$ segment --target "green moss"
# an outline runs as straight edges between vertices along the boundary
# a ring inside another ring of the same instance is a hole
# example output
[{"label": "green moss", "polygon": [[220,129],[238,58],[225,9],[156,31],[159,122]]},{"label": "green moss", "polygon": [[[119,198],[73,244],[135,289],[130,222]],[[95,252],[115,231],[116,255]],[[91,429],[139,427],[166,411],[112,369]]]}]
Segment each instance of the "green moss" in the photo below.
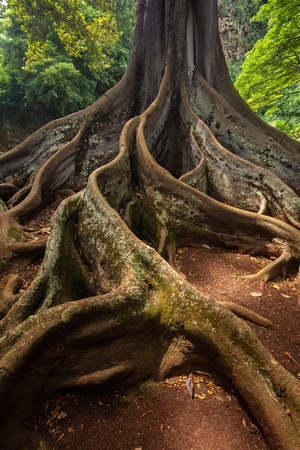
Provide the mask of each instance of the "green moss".
[{"label": "green moss", "polygon": [[195,230],[196,233],[202,236],[204,236],[208,234],[208,230],[200,227],[196,227]]},{"label": "green moss", "polygon": [[23,230],[19,227],[12,227],[9,232],[9,238],[14,241],[17,242],[20,240],[21,236],[23,236]]},{"label": "green moss", "polygon": [[136,315],[137,314],[136,311],[133,311],[128,310],[124,311],[119,311],[116,317],[117,322],[121,323],[119,324],[124,324],[129,323],[132,321],[132,317]]},{"label": "green moss", "polygon": [[177,236],[175,232],[173,231],[171,231],[168,235],[168,239],[171,244],[175,244],[177,241]]}]

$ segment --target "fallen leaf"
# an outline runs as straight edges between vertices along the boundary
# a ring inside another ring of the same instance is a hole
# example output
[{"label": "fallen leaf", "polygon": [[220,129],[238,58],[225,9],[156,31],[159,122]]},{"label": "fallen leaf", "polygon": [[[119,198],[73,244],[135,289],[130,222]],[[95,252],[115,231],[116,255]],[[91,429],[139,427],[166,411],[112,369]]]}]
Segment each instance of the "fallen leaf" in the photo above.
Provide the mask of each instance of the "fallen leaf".
[{"label": "fallen leaf", "polygon": [[278,290],[280,290],[280,288],[277,284],[273,284],[272,287]]},{"label": "fallen leaf", "polygon": [[256,292],[251,292],[251,294],[250,295],[254,297],[258,297],[263,295],[263,293],[258,291]]},{"label": "fallen leaf", "polygon": [[229,294],[229,292],[223,291],[218,292],[221,294]]},{"label": "fallen leaf", "polygon": [[203,248],[211,250],[211,247],[205,244],[201,244],[201,245]]},{"label": "fallen leaf", "polygon": [[291,296],[287,295],[281,293],[281,297],[282,296],[286,298],[288,298],[295,299]]},{"label": "fallen leaf", "polygon": [[194,394],[194,397],[197,398],[201,399],[205,399],[207,397],[203,394],[196,394],[198,393]]}]

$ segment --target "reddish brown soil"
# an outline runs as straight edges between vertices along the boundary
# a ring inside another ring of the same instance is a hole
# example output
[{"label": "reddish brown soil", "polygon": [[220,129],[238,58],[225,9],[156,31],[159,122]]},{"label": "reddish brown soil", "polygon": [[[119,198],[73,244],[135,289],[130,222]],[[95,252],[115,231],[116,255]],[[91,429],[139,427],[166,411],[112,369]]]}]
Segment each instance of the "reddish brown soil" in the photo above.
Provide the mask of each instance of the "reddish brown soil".
[{"label": "reddish brown soil", "polygon": [[[125,392],[116,390],[108,392],[65,392],[52,397],[42,407],[38,416],[28,419],[25,426],[41,433],[49,438],[55,449],[140,449],[144,450],[169,449],[237,450],[244,449],[268,449],[268,446],[253,420],[244,410],[229,386],[220,386],[209,374],[195,373],[196,393],[194,401],[188,396],[185,386],[186,374],[167,380],[163,383],[146,382],[138,388]],[[188,281],[204,293],[218,300],[236,302],[258,313],[271,320],[275,326],[271,331],[254,325],[250,325],[264,345],[283,366],[300,379],[300,344],[299,337],[300,293],[292,286],[296,271],[290,273],[290,279],[284,282],[279,278],[267,284],[262,292],[258,283],[247,281],[240,276],[256,272],[269,261],[263,257],[253,257],[222,249],[205,247],[179,249],[176,258],[176,267],[186,275]],[[51,212],[49,208],[44,215],[32,221],[26,227],[31,228],[29,238],[42,238],[37,229],[47,228]],[[24,289],[37,273],[40,262],[36,262],[27,268],[19,268],[18,272],[24,279]],[[260,292],[260,296],[250,295]]]}]

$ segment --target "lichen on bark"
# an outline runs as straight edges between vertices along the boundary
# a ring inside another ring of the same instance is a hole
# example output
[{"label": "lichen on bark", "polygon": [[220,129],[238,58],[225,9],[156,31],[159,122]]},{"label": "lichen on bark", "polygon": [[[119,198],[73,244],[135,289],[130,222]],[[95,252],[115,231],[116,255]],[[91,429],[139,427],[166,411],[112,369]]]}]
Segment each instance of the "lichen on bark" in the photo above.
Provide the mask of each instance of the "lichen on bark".
[{"label": "lichen on bark", "polygon": [[[221,304],[197,291],[172,267],[177,246],[215,243],[254,254],[275,255],[279,258],[257,276],[264,283],[300,257],[299,198],[295,188],[299,179],[299,144],[264,125],[256,116],[252,115],[234,90],[228,76],[217,30],[217,1],[137,0],[136,28],[131,60],[122,81],[86,110],[52,123],[38,131],[18,147],[0,158],[3,162],[2,191],[13,195],[13,201],[8,197],[0,215],[1,264],[7,269],[15,259],[31,260],[46,252],[38,276],[22,294],[17,292],[18,279],[7,280],[0,327],[0,397],[3,408],[0,431],[2,441],[8,446],[20,447],[23,438],[20,423],[39,402],[60,389],[82,387],[106,388],[121,384],[128,386],[150,377],[160,379],[176,371],[208,368],[228,378],[255,417],[272,447],[293,449],[300,445],[299,382],[270,356],[241,317],[267,327],[272,325],[269,321],[231,304]],[[66,196],[51,221],[51,234],[46,245],[24,241],[23,225],[40,208],[54,201],[58,190]],[[56,135],[60,143],[42,163],[40,150],[46,146],[53,147]],[[6,185],[8,172],[20,175],[9,181],[18,191]],[[20,160],[22,154],[31,156],[22,168]],[[278,398],[283,400],[291,414],[286,412]],[[121,365],[112,365],[111,361],[127,361]],[[16,439],[10,442],[8,429]],[[34,160],[41,166],[30,166]]]}]

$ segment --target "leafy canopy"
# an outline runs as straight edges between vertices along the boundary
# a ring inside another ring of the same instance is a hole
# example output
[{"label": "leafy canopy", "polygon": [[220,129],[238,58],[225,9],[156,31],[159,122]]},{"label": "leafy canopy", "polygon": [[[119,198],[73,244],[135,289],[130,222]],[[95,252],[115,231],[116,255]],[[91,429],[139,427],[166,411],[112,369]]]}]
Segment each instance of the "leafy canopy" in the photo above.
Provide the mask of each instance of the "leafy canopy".
[{"label": "leafy canopy", "polygon": [[[295,94],[299,92],[298,85],[300,77],[300,4],[299,0],[269,0],[266,4],[262,5],[258,13],[251,19],[254,21],[268,21],[268,31],[264,38],[258,40],[251,51],[247,53],[242,72],[238,77],[235,83],[235,86],[243,97],[250,105],[253,109],[257,111],[263,106],[273,104],[280,99],[287,95]],[[296,86],[296,88],[289,89]]]},{"label": "leafy canopy", "polygon": [[[111,63],[109,69],[101,66],[95,67],[93,55],[87,52],[83,53],[82,57],[78,58],[70,54],[62,43],[54,29],[49,29],[45,39],[47,46],[44,59],[31,62],[31,70],[23,70],[25,55],[28,45],[28,39],[19,22],[12,13],[10,7],[0,0],[0,108],[1,112],[0,127],[13,120],[24,125],[48,121],[86,107],[97,99],[109,88],[118,82],[123,75],[128,63],[130,55],[135,18],[135,0],[115,0],[113,9],[110,3],[110,10],[117,23],[117,28],[120,38],[112,45],[110,53]],[[90,0],[80,4],[81,10],[87,22],[91,21],[102,14],[99,4],[99,0]]]},{"label": "leafy canopy", "polygon": [[114,5],[114,1],[106,2],[101,0],[97,0],[99,11],[97,17],[88,17],[83,14],[83,10],[86,8],[89,1],[79,0],[8,0],[8,4],[12,12],[19,22],[28,39],[28,48],[26,52],[26,60],[25,69],[32,69],[35,62],[39,62],[45,59],[47,47],[47,36],[50,30],[54,30],[60,40],[71,55],[78,58],[82,56],[86,52],[92,56],[92,66],[105,68],[109,67],[112,61],[111,52],[112,47],[121,35],[117,30],[117,24],[115,19],[112,15]]}]

